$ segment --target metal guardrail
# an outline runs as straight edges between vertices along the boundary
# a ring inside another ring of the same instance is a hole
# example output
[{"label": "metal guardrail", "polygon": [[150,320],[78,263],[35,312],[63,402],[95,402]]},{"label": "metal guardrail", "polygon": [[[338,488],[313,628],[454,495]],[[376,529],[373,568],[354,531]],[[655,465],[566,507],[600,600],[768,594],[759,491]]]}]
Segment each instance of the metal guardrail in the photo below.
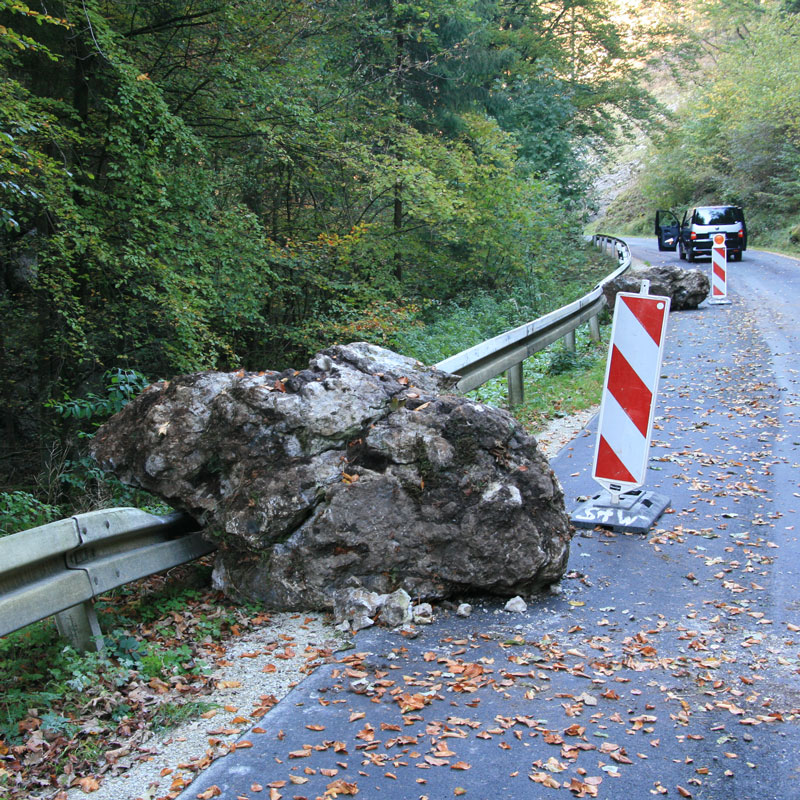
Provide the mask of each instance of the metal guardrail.
[{"label": "metal guardrail", "polygon": [[193,518],[178,512],[163,516],[154,515],[135,508],[114,508],[78,515],[8,536],[0,540],[0,636],[55,614],[59,632],[78,649],[101,648],[102,638],[92,603],[99,595],[124,584],[200,557],[214,550],[214,546],[203,539]]},{"label": "metal guardrail", "polygon": [[506,373],[509,387],[509,405],[518,405],[523,402],[522,364],[526,358],[542,350],[559,339],[565,338],[568,347],[575,349],[575,329],[589,321],[592,338],[599,339],[598,315],[606,304],[602,288],[604,284],[626,271],[631,263],[631,252],[624,240],[605,235],[597,235],[591,238],[594,244],[610,254],[615,252],[620,262],[619,268],[602,280],[585,296],[540,318],[486,341],[437,363],[435,367],[459,376],[457,387],[462,393],[477,388],[491,379]]},{"label": "metal guardrail", "polygon": [[[100,595],[124,584],[186,562],[214,551],[214,546],[203,539],[194,520],[180,512],[158,517],[135,508],[115,508],[78,515],[0,539],[0,637],[44,618],[55,615],[59,632],[78,649],[101,649],[103,640],[92,602]],[[628,269],[632,260],[626,243],[612,236],[596,235],[591,240],[605,251],[616,252],[621,265],[585,296],[553,312],[442,361],[434,366],[460,376],[457,388],[466,392],[505,372],[509,381],[509,398],[512,405],[522,402],[522,361],[562,337],[574,348],[574,333],[578,326],[589,321],[594,338],[599,338],[598,314],[605,305],[602,285]]]}]

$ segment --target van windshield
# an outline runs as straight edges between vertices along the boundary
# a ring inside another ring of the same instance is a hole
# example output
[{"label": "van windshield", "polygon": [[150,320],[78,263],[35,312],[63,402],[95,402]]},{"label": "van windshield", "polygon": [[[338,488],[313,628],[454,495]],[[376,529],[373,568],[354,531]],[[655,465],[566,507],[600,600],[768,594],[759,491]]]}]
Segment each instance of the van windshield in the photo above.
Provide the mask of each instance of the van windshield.
[{"label": "van windshield", "polygon": [[735,207],[710,207],[708,208],[696,208],[694,216],[694,223],[700,225],[724,225],[733,224],[741,221],[742,217],[741,210]]}]

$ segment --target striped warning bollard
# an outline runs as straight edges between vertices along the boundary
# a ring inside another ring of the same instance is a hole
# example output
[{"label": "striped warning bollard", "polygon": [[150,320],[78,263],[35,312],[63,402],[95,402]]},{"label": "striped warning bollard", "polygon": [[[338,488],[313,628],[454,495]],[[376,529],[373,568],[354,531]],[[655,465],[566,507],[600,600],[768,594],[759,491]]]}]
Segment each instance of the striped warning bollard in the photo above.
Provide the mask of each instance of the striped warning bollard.
[{"label": "striped warning bollard", "polygon": [[713,236],[712,253],[711,286],[711,297],[708,302],[712,304],[730,304],[730,300],[727,299],[727,263],[725,235],[718,233]]},{"label": "striped warning bollard", "polygon": [[617,293],[605,382],[600,412],[592,478],[606,490],[580,506],[571,516],[572,523],[580,527],[593,527],[600,524],[616,529],[645,532],[669,504],[668,498],[638,489],[644,482],[649,455],[651,433],[670,299],[647,294],[650,285],[644,280],[641,294]]}]

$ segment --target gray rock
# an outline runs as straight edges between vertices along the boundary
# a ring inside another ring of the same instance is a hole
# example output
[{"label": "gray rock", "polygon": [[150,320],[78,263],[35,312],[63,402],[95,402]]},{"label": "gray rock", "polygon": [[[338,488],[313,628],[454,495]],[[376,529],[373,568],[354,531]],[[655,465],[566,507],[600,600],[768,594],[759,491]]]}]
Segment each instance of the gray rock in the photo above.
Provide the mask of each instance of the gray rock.
[{"label": "gray rock", "polygon": [[333,601],[334,621],[352,620],[358,616],[374,617],[381,608],[385,601],[387,596],[368,591],[362,588],[348,588],[334,592]]},{"label": "gray rock", "polygon": [[604,285],[603,289],[609,308],[614,309],[617,292],[630,292],[639,293],[642,279],[650,280],[650,294],[671,297],[670,310],[674,311],[696,308],[708,295],[710,288],[710,280],[707,272],[699,269],[687,269],[674,265],[634,267]]},{"label": "gray rock", "polygon": [[350,682],[349,686],[351,691],[357,694],[371,694],[375,687],[365,678],[359,678]]},{"label": "gray rock", "polygon": [[430,603],[421,603],[412,606],[412,619],[415,624],[432,624],[434,617],[433,609]]},{"label": "gray rock", "polygon": [[350,627],[352,631],[356,632],[374,625],[374,620],[370,617],[363,613],[359,613],[354,616],[350,622]]},{"label": "gray rock", "polygon": [[507,601],[505,605],[504,610],[509,612],[522,613],[527,610],[527,605],[521,596],[515,596]]},{"label": "gray rock", "polygon": [[394,632],[398,633],[407,639],[416,639],[419,635],[419,630],[412,625],[407,623],[400,627],[394,629]]},{"label": "gray rock", "polygon": [[[218,546],[214,580],[229,596],[259,601],[274,609],[336,608],[340,591],[360,587],[364,597],[390,593],[399,588],[424,601],[484,591],[502,596],[526,595],[560,580],[566,567],[571,532],[560,485],[535,442],[508,413],[450,393],[455,377],[386,350],[362,343],[333,347],[315,356],[306,370],[193,374],[153,385],[100,429],[92,442],[97,461],[125,482],[148,490],[195,517]],[[374,618],[373,606],[337,611],[337,619]]]},{"label": "gray rock", "polygon": [[470,604],[466,603],[461,603],[456,610],[456,615],[462,617],[468,617],[473,613],[473,608]]},{"label": "gray rock", "polygon": [[380,619],[382,623],[391,628],[400,627],[412,621],[411,601],[411,597],[404,589],[400,588],[387,597],[381,609],[380,615]]}]

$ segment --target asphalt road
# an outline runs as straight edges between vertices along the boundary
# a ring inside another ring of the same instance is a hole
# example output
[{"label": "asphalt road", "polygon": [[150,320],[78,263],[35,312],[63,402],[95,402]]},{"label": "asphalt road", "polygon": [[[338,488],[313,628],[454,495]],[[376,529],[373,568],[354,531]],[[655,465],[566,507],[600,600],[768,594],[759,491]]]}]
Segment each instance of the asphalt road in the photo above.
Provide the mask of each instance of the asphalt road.
[{"label": "asphalt road", "polygon": [[[465,797],[475,799],[584,797],[641,800],[662,795],[710,800],[794,800],[800,796],[800,313],[800,262],[748,250],[742,262],[729,265],[729,304],[673,313],[669,321],[650,464],[645,488],[670,496],[670,508],[646,535],[628,535],[600,529],[579,531],[573,539],[568,572],[557,592],[531,598],[525,614],[504,613],[501,602],[481,602],[466,620],[444,610],[415,640],[376,628],[358,633],[351,649],[307,679],[245,735],[239,748],[207,769],[180,797],[275,798],[359,797],[400,799]],[[550,462],[564,487],[568,510],[598,489],[590,478],[595,436],[591,424]],[[630,240],[635,257],[654,263],[678,261],[646,240]]]}]

